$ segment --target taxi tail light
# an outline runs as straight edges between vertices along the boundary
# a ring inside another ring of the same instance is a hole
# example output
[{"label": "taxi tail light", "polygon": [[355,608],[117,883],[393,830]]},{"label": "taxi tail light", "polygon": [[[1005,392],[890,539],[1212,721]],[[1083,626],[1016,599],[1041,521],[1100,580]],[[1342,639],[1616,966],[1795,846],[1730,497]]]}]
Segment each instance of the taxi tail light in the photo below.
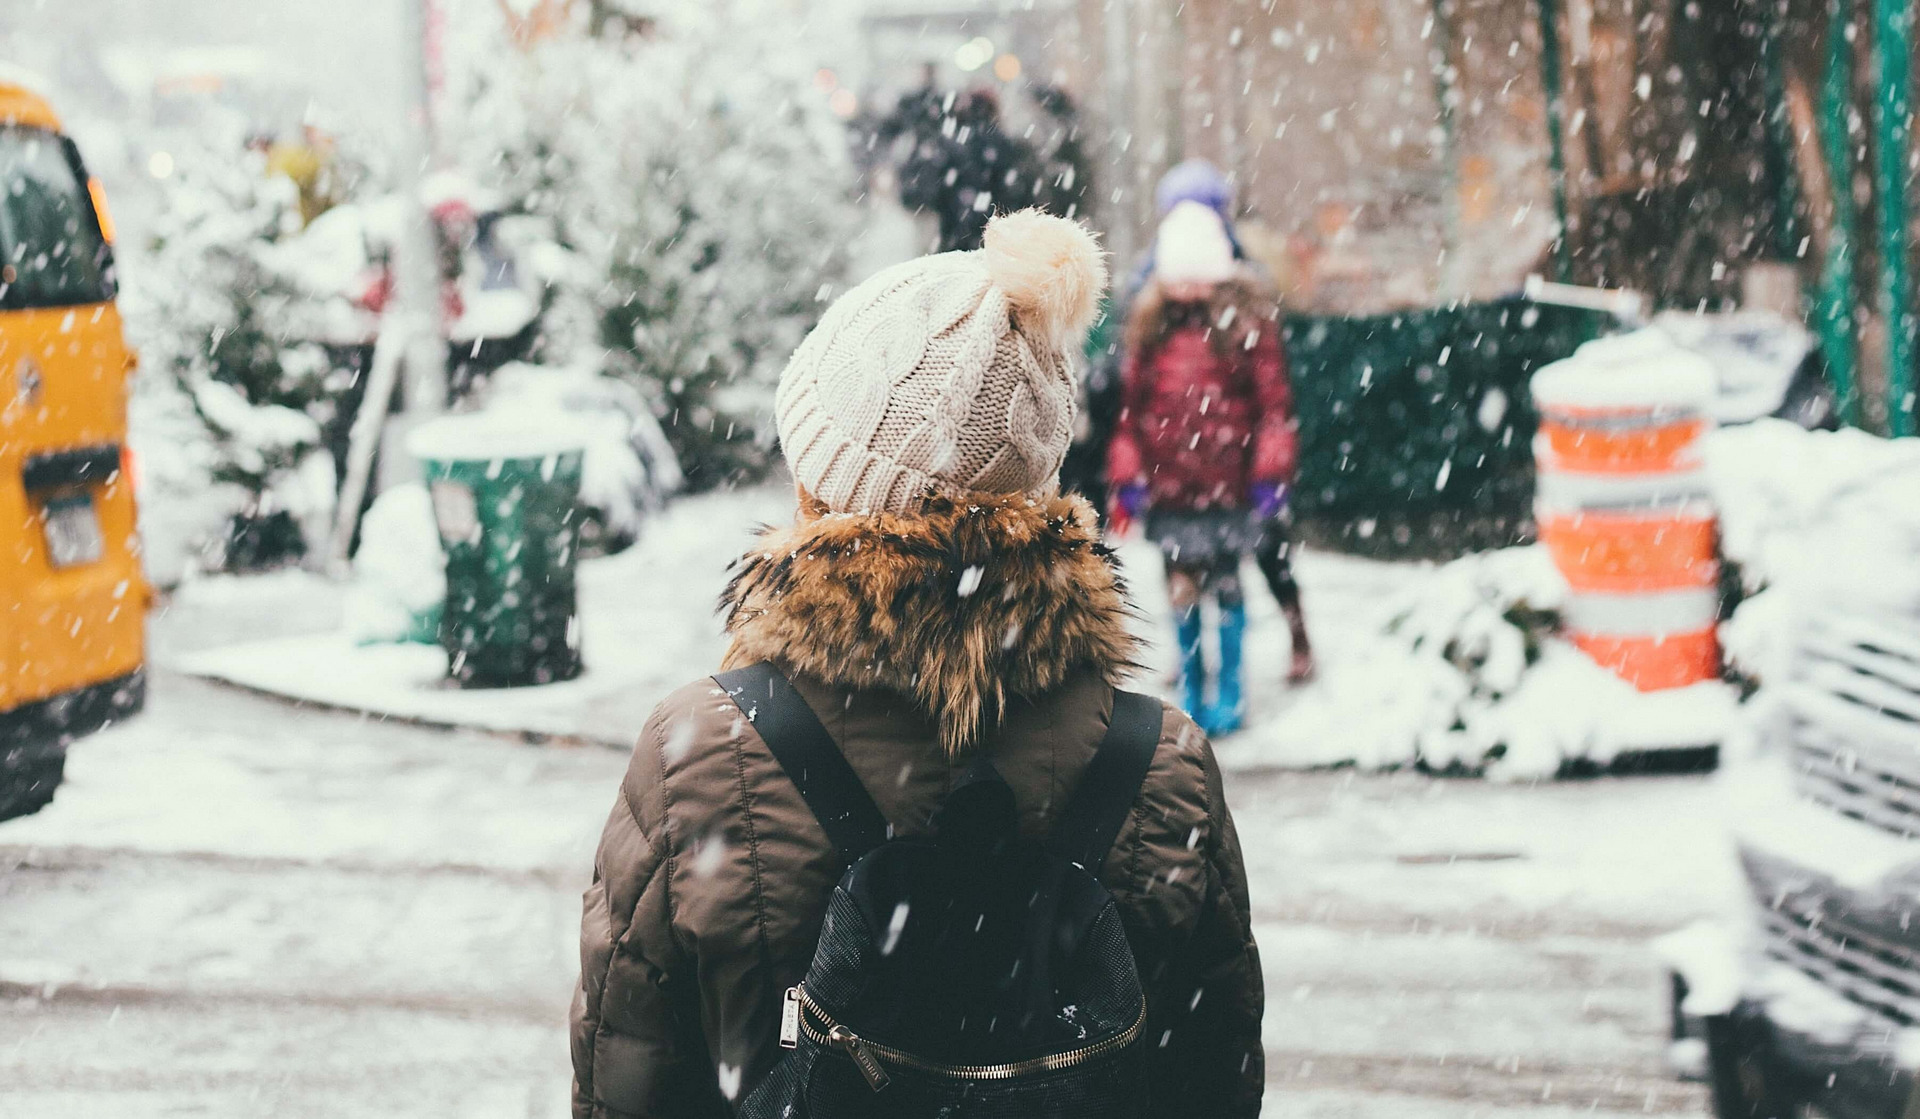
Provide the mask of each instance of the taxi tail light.
[{"label": "taxi tail light", "polygon": [[116,231],[107,203],[104,189],[98,177],[90,177],[87,182],[87,188],[96,216],[102,237],[109,246],[116,242]]}]

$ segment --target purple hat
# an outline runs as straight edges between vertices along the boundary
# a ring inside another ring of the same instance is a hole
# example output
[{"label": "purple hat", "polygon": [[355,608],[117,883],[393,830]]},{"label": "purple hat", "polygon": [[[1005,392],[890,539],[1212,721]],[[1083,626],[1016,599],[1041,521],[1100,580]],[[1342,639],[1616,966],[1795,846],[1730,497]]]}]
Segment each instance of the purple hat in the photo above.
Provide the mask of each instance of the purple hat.
[{"label": "purple hat", "polygon": [[1217,212],[1227,219],[1233,191],[1223,174],[1207,160],[1195,158],[1184,161],[1166,172],[1157,184],[1156,199],[1158,213],[1164,216],[1181,202],[1196,202]]}]

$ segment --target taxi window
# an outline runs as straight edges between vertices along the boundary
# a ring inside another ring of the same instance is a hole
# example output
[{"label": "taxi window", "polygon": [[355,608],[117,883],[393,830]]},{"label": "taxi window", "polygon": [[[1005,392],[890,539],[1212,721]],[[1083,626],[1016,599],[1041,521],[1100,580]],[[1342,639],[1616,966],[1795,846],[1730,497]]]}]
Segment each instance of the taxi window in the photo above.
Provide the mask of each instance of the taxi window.
[{"label": "taxi window", "polygon": [[113,297],[111,253],[104,239],[75,152],[62,137],[40,128],[0,126],[0,308],[51,307],[97,302]]}]

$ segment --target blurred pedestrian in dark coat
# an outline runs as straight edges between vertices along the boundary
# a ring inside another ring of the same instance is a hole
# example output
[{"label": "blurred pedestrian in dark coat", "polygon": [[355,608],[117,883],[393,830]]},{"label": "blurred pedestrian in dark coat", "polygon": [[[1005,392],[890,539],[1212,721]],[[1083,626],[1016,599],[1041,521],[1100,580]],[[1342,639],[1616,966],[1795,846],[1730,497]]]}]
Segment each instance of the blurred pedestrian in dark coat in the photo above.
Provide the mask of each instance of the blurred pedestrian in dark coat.
[{"label": "blurred pedestrian in dark coat", "polygon": [[1032,88],[1032,96],[1043,115],[1037,134],[1036,156],[1042,173],[1036,204],[1051,213],[1072,219],[1085,216],[1092,185],[1092,163],[1082,143],[1078,106],[1065,88],[1042,84]]},{"label": "blurred pedestrian in dark coat", "polygon": [[915,213],[932,211],[940,202],[944,176],[954,161],[954,123],[950,115],[955,106],[956,94],[936,88],[933,67],[927,66],[921,86],[902,95],[892,111],[872,125],[873,145],[880,158],[892,158],[902,206]]},{"label": "blurred pedestrian in dark coat", "polygon": [[1002,131],[998,98],[990,89],[971,90],[957,105],[950,164],[942,178],[936,210],[940,231],[939,251],[979,250],[987,222],[996,213],[1017,211],[1036,205],[1042,171],[1031,145]]}]

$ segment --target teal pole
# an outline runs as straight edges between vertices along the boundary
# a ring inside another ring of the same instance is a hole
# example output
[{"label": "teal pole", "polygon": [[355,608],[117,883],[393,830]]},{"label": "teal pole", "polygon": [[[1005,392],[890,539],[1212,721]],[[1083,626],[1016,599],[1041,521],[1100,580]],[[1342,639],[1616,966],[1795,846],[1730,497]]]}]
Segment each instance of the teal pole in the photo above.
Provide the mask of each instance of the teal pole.
[{"label": "teal pole", "polygon": [[1559,233],[1555,245],[1555,279],[1562,283],[1571,281],[1571,251],[1569,238],[1567,180],[1564,152],[1564,127],[1565,105],[1563,93],[1555,0],[1538,0],[1539,22],[1542,41],[1541,67],[1543,85],[1546,99],[1550,179]]},{"label": "teal pole", "polygon": [[1853,195],[1852,146],[1847,125],[1851,109],[1852,53],[1846,30],[1852,19],[1852,0],[1828,0],[1827,56],[1820,94],[1819,129],[1832,197],[1831,229],[1822,270],[1817,327],[1842,421],[1856,427],[1860,422],[1858,383],[1854,246],[1857,224]]},{"label": "teal pole", "polygon": [[1913,379],[1914,320],[1907,254],[1907,180],[1912,121],[1911,84],[1912,16],[1908,0],[1876,0],[1874,48],[1876,79],[1876,185],[1882,265],[1879,289],[1879,306],[1888,328],[1888,378],[1887,401],[1890,433],[1896,437],[1915,434],[1915,413]]}]

